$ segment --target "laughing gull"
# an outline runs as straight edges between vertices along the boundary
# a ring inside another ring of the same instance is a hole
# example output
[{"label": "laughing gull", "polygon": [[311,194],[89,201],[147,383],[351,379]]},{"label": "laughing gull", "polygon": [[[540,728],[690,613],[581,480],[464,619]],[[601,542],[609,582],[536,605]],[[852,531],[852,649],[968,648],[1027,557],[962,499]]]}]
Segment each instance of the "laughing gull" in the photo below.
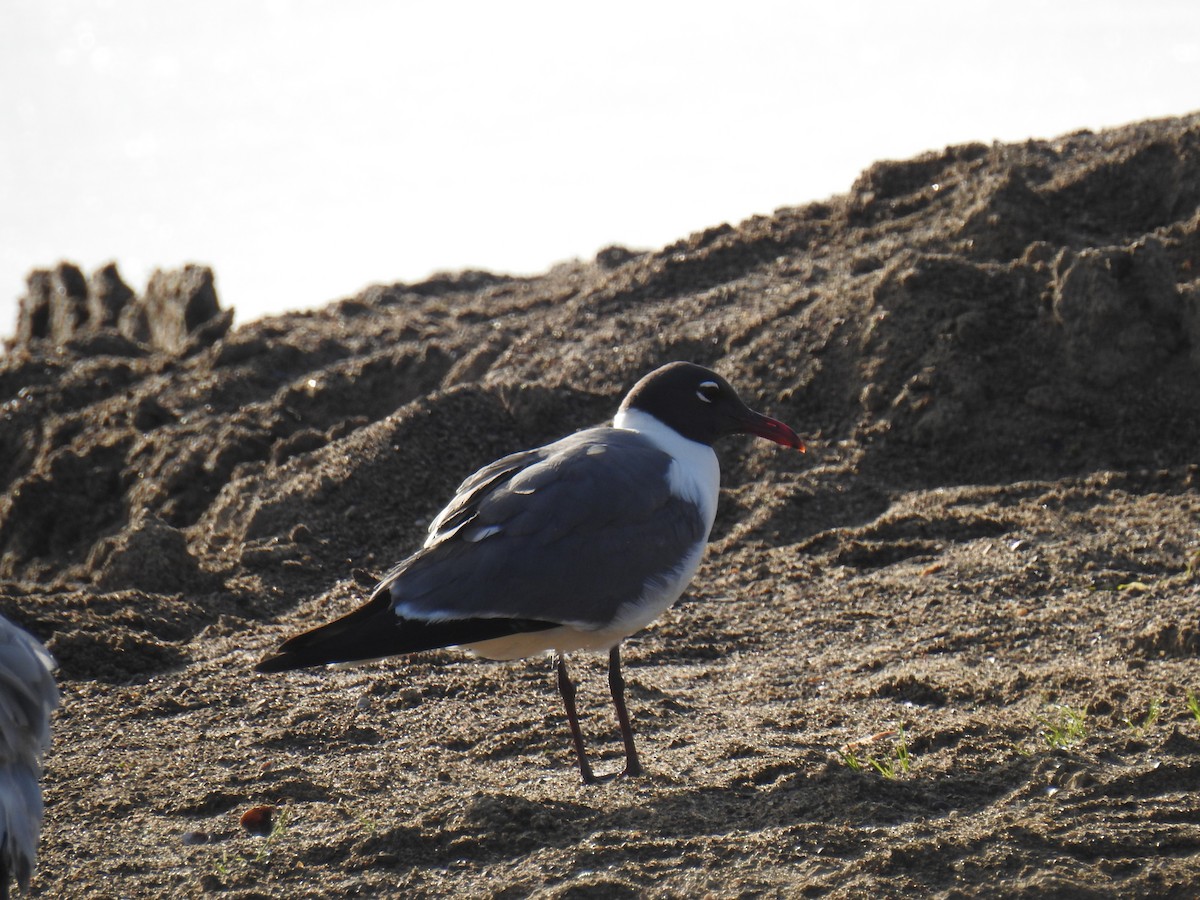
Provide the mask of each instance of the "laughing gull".
[{"label": "laughing gull", "polygon": [[490,659],[512,659],[548,652],[556,655],[557,679],[584,783],[596,781],[587,758],[564,654],[577,650],[608,650],[610,688],[625,749],[625,776],[642,774],[625,701],[619,642],[648,625],[677,600],[696,573],[715,517],[720,467],[711,445],[724,434],[749,433],[804,451],[803,441],[787,425],[748,409],[725,379],[702,366],[677,361],[652,372],[637,383],[622,401],[611,427],[592,427],[547,445],[506,456],[471,475],[432,522],[424,546],[385,575],[365,605],[338,620],[291,638],[256,667],[259,672],[276,672],[457,646]]},{"label": "laughing gull", "polygon": [[42,756],[50,741],[49,718],[59,702],[59,694],[52,672],[55,666],[53,659],[35,638],[0,615],[0,899],[9,897],[9,880],[14,878],[23,891],[28,892],[43,816],[43,803],[40,782]]}]

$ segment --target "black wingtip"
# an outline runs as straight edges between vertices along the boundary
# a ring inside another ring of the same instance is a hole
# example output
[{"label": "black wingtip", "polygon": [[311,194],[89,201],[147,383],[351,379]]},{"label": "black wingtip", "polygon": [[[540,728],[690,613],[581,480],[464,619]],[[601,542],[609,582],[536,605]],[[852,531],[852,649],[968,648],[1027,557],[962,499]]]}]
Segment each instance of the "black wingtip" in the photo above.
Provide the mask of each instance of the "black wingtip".
[{"label": "black wingtip", "polygon": [[340,655],[336,652],[337,648],[330,648],[318,638],[322,636],[318,630],[295,636],[285,641],[271,654],[259,661],[255,667],[255,671],[261,673],[277,673],[321,666],[336,662],[349,661],[365,658],[354,654]]},{"label": "black wingtip", "polygon": [[255,665],[254,671],[263,674],[283,672],[305,667],[304,663],[296,660],[291,654],[282,653],[265,658]]},{"label": "black wingtip", "polygon": [[355,623],[357,627],[347,628],[349,617],[292,638],[280,645],[277,652],[261,660],[254,668],[258,673],[275,673],[334,664],[367,661],[450,646],[459,646],[520,633],[539,631],[557,627],[558,623],[521,619],[492,619],[484,618],[431,621],[404,619],[389,615],[386,629],[377,623]]}]

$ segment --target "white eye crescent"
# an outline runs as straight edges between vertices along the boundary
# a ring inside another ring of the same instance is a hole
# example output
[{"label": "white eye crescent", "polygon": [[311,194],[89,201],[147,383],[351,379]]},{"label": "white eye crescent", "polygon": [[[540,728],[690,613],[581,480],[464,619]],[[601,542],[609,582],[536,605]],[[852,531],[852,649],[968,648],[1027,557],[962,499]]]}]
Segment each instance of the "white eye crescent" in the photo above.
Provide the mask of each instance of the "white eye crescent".
[{"label": "white eye crescent", "polygon": [[698,386],[696,393],[699,399],[707,403],[711,403],[715,401],[720,393],[720,388],[717,383],[710,381],[705,381]]}]

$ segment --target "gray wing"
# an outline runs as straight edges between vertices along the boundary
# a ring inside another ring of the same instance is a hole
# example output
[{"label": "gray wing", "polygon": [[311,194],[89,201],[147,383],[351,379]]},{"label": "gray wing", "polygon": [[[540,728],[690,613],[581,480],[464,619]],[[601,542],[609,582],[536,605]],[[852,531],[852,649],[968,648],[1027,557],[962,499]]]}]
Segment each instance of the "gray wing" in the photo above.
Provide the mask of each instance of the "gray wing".
[{"label": "gray wing", "polygon": [[705,537],[703,520],[695,506],[671,494],[666,477],[671,458],[634,432],[598,427],[544,447],[502,459],[472,476],[435,522],[425,548],[393,570],[379,589],[390,591],[394,608],[401,616],[434,620],[478,617],[522,618],[591,628],[608,624],[622,604],[640,598],[648,580],[678,563]]},{"label": "gray wing", "polygon": [[426,548],[444,539],[477,515],[477,507],[487,496],[520,471],[545,459],[555,445],[523,451],[506,456],[484,467],[465,480],[458,488],[455,496],[431,523],[428,530],[430,536],[425,543]]},{"label": "gray wing", "polygon": [[54,661],[38,641],[8,620],[0,616],[0,828],[3,832],[0,853],[5,871],[14,874],[23,889],[27,889],[34,864],[43,811],[40,782],[42,756],[49,743],[49,719],[60,698],[52,673]]}]

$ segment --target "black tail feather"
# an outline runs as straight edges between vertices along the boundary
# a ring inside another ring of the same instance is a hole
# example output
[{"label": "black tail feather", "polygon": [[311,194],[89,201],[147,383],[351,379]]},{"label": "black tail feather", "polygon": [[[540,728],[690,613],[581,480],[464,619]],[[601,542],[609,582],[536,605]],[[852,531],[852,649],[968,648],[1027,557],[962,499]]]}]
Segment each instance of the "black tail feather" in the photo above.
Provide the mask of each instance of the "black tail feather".
[{"label": "black tail feather", "polygon": [[431,621],[398,617],[387,605],[380,609],[361,608],[340,619],[291,638],[281,645],[278,652],[262,660],[256,667],[257,672],[271,673],[338,663],[349,663],[466,644],[528,632],[540,631],[556,627],[559,623],[523,619],[477,618]]}]

